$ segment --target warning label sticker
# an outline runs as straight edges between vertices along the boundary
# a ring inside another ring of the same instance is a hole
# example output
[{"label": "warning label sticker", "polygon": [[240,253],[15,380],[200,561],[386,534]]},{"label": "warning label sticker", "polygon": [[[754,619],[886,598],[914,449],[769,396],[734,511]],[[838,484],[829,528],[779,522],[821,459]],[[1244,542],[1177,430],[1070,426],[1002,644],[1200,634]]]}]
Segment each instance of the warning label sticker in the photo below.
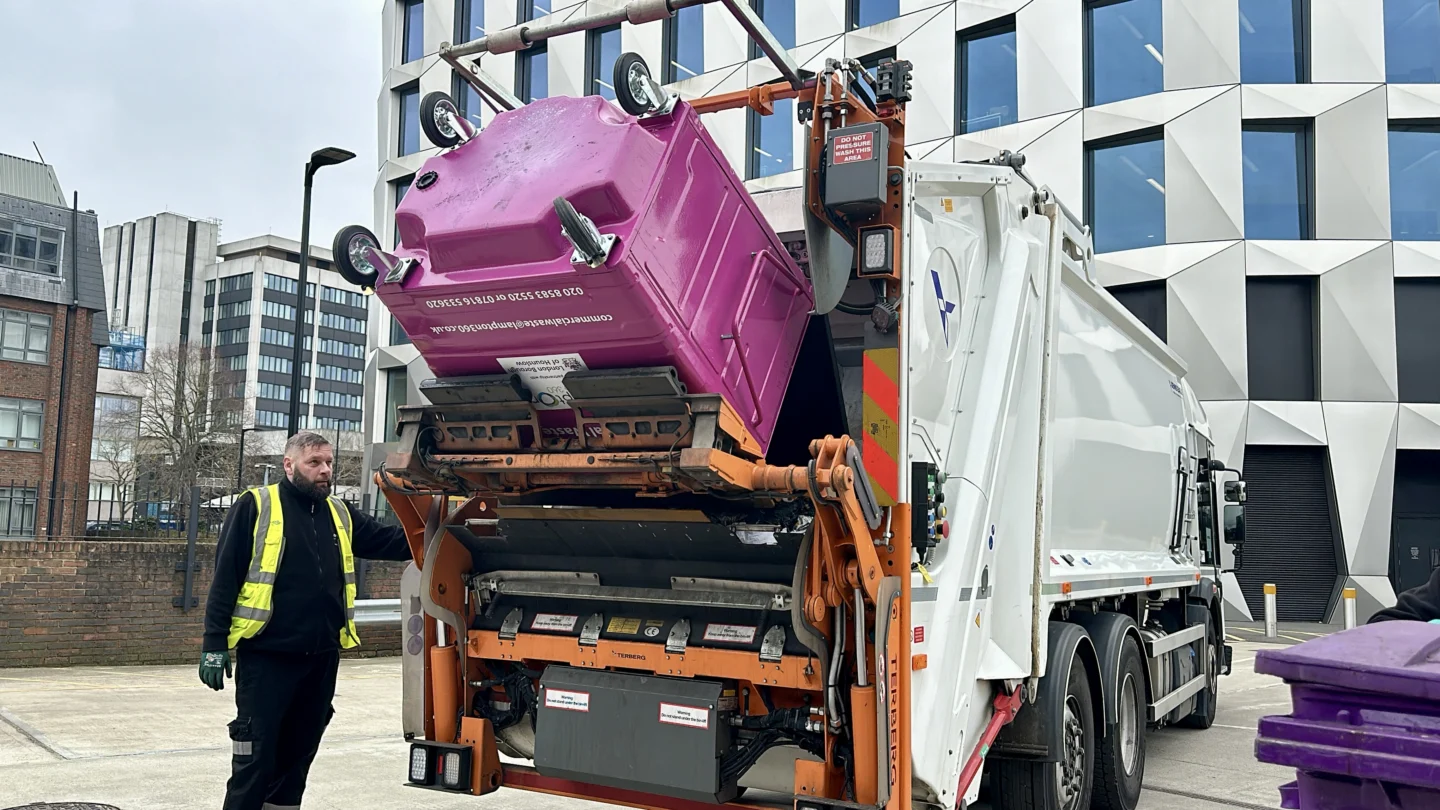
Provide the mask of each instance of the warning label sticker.
[{"label": "warning label sticker", "polygon": [[531,625],[532,630],[559,632],[572,632],[578,620],[578,615],[569,615],[540,613],[535,616]]},{"label": "warning label sticker", "polygon": [[563,383],[563,376],[572,371],[589,370],[578,353],[556,355],[504,358],[496,358],[500,365],[508,372],[518,374],[522,381],[531,392],[532,402],[539,410],[557,410],[569,408],[571,397]]},{"label": "warning label sticker", "polygon": [[753,626],[722,624],[708,624],[703,637],[705,641],[746,644],[752,643],[758,629]]},{"label": "warning label sticker", "polygon": [[590,694],[586,692],[548,689],[545,696],[545,706],[549,708],[585,712],[589,712]]},{"label": "warning label sticker", "polygon": [[670,704],[661,702],[659,709],[659,722],[666,724],[702,729],[709,729],[710,719],[709,709],[705,708]]},{"label": "warning label sticker", "polygon": [[607,625],[607,632],[619,634],[634,635],[640,633],[640,619],[636,618],[612,617]]},{"label": "warning label sticker", "polygon": [[917,644],[925,642],[925,631],[924,626],[916,626],[913,631],[913,643]]},{"label": "warning label sticker", "polygon": [[869,160],[875,157],[874,143],[875,139],[874,133],[869,132],[841,135],[836,137],[833,142],[833,150],[832,165],[838,165]]}]

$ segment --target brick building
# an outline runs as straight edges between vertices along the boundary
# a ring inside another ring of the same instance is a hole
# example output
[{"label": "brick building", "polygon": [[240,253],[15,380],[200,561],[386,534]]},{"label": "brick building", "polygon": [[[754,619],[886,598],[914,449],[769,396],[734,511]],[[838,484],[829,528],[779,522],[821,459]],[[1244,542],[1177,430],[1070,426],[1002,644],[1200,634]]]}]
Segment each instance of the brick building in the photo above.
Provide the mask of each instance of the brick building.
[{"label": "brick building", "polygon": [[78,211],[66,200],[51,165],[0,154],[0,537],[44,537],[84,523],[83,505],[66,492],[88,480],[97,369],[100,347],[109,343],[97,217],[93,211]]}]

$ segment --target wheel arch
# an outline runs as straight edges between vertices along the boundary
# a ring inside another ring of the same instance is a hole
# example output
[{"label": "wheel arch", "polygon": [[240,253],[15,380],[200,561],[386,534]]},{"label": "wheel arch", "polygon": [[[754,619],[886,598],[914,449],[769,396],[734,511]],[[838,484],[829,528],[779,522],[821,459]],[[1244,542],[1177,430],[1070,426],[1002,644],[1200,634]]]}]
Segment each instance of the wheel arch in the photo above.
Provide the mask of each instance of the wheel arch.
[{"label": "wheel arch", "polygon": [[1119,670],[1121,654],[1126,639],[1134,639],[1141,656],[1141,667],[1147,704],[1153,701],[1153,686],[1150,681],[1150,669],[1146,661],[1145,646],[1137,625],[1130,616],[1108,611],[1092,614],[1072,614],[1071,620],[1086,630],[1094,647],[1095,663],[1099,677],[1092,673],[1092,678],[1096,679],[1100,704],[1103,708],[1103,723],[1107,726],[1118,722],[1119,701],[1118,690],[1110,686],[1119,686]]},{"label": "wheel arch", "polygon": [[1063,724],[1049,722],[1059,708],[1064,705],[1071,667],[1078,656],[1092,685],[1092,696],[1105,701],[1105,692],[1101,679],[1100,660],[1090,636],[1082,626],[1071,622],[1050,621],[1048,629],[1047,673],[1041,678],[1035,701],[1024,704],[1014,720],[1003,728],[991,748],[990,756],[1003,759],[1025,759],[1052,762],[1059,760],[1059,752],[1063,750]]}]

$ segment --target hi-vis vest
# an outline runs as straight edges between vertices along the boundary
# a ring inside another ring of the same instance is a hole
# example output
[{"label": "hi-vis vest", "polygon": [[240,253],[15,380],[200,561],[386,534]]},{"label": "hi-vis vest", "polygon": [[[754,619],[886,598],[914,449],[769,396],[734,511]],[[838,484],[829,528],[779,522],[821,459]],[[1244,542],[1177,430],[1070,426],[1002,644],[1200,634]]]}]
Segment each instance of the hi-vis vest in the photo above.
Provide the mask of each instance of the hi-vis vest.
[{"label": "hi-vis vest", "polygon": [[[278,484],[249,490],[256,500],[258,510],[250,565],[233,613],[227,646],[233,650],[239,640],[256,636],[263,631],[272,616],[273,595],[277,574],[285,548],[283,510],[280,503],[279,488]],[[356,597],[356,582],[351,542],[351,516],[345,504],[334,496],[326,498],[336,530],[341,555],[344,581],[346,625],[340,632],[340,646],[347,649],[359,646],[358,634],[354,621],[354,605]]]}]

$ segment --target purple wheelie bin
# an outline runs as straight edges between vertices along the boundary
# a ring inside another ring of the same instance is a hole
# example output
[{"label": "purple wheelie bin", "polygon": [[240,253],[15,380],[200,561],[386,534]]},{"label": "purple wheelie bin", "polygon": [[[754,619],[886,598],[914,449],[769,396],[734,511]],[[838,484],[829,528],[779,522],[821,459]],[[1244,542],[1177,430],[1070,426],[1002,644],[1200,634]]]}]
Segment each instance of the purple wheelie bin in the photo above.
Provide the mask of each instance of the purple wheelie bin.
[{"label": "purple wheelie bin", "polygon": [[1440,625],[1406,621],[1392,621],[1358,627],[1281,650],[1265,650],[1256,655],[1255,671],[1283,678],[1291,686],[1292,714],[1261,718],[1255,749],[1258,760],[1296,768],[1297,780],[1281,788],[1282,808],[1293,810],[1415,810],[1440,807]]},{"label": "purple wheelie bin", "polygon": [[[376,291],[438,378],[516,372],[528,383],[547,433],[574,431],[566,390],[558,383],[564,371],[673,366],[690,393],[721,394],[764,448],[768,446],[813,304],[810,284],[751,198],[692,108],[681,101],[671,113],[638,120],[600,97],[550,97],[499,115],[470,142],[426,160],[395,214],[400,242],[394,254],[419,261],[400,283],[379,284]],[[576,249],[563,233],[554,200],[562,197],[615,242],[599,267],[571,259]]]}]

